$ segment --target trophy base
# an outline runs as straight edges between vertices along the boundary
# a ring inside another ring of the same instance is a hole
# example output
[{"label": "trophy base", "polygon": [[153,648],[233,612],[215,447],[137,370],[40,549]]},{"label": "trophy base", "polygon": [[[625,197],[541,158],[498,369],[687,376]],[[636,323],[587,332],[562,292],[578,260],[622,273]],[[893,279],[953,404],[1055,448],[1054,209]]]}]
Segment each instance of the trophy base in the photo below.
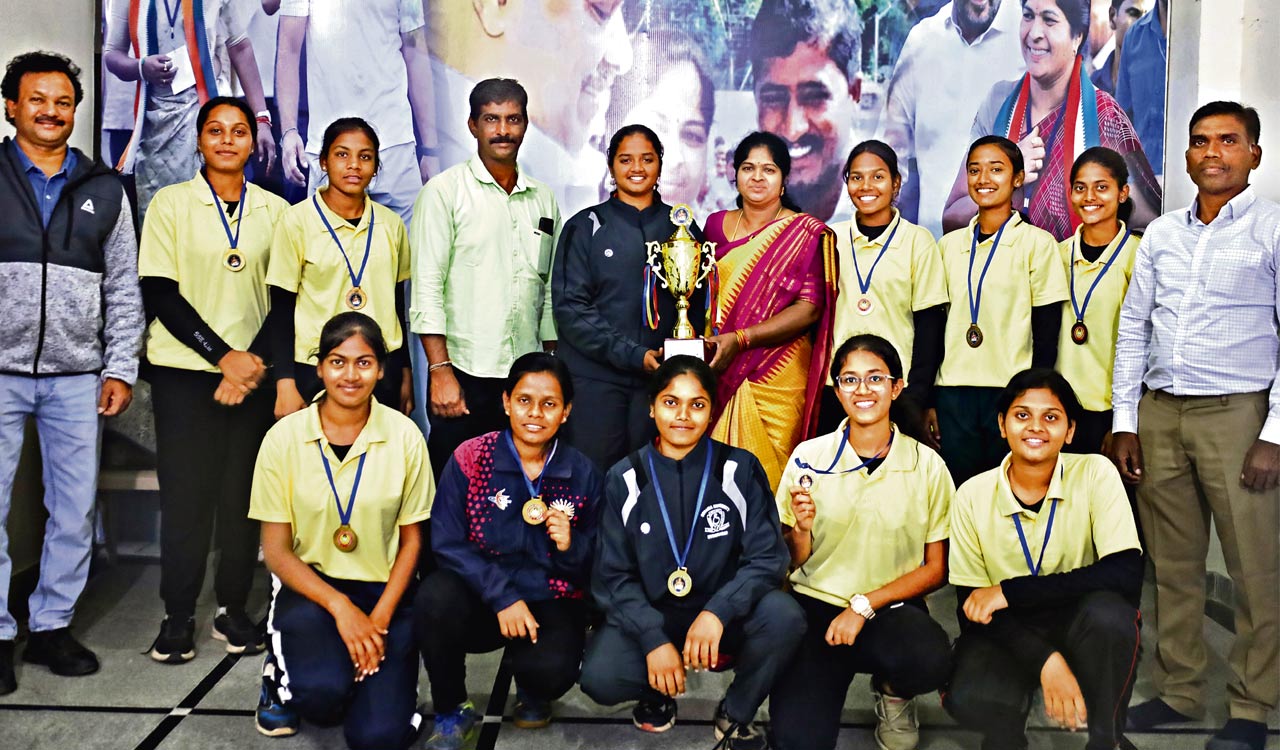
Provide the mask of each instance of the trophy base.
[{"label": "trophy base", "polygon": [[666,338],[663,350],[664,360],[669,359],[674,356],[692,356],[704,361],[708,360],[706,341],[700,337],[690,339]]}]

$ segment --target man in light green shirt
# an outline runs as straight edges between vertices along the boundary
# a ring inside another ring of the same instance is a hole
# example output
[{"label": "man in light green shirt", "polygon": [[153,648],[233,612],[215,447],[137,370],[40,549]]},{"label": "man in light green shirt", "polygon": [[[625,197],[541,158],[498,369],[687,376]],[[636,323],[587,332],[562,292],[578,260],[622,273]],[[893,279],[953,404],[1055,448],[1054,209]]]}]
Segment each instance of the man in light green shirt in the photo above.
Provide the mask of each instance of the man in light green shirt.
[{"label": "man in light green shirt", "polygon": [[539,348],[554,349],[555,335],[549,279],[560,216],[554,193],[544,184],[519,171],[516,158],[528,124],[526,91],[513,79],[489,79],[476,84],[470,95],[469,129],[477,142],[477,155],[433,177],[423,186],[415,204],[410,234],[413,257],[411,331],[420,334],[428,360],[429,453],[437,477],[454,449],[465,440],[507,426],[500,399],[504,380],[516,357]]}]

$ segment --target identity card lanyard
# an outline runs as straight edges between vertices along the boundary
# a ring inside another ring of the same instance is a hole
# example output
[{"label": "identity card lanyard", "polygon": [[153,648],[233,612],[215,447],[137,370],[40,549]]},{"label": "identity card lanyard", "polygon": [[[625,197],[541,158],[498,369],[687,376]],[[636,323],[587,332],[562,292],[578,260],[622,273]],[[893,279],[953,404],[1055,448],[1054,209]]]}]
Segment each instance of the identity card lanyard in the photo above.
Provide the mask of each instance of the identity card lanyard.
[{"label": "identity card lanyard", "polygon": [[348,255],[334,230],[321,208],[317,195],[313,193],[313,203],[318,214],[333,240],[338,247],[343,257],[347,267],[352,287],[345,296],[345,300],[348,307],[353,310],[358,310],[364,307],[367,302],[367,298],[361,287],[361,281],[371,253],[371,245],[374,234],[376,211],[370,211],[370,221],[367,229],[365,253],[358,273],[353,269]]},{"label": "identity card lanyard", "polygon": [[851,253],[861,295],[855,306],[858,313],[864,315],[870,314],[873,308],[873,303],[868,294],[876,267],[890,246],[902,221],[900,217],[894,225],[882,247],[875,259],[864,282],[858,263],[856,243],[854,237],[853,227],[856,222],[850,222],[850,233]]},{"label": "identity card lanyard", "polygon": [[692,580],[687,570],[686,564],[695,534],[697,519],[700,515],[712,466],[712,447],[709,443],[706,447],[707,456],[696,501],[694,514],[682,555],[678,550],[673,527],[658,476],[655,470],[651,454],[647,456],[649,472],[657,498],[669,542],[677,567],[668,577],[668,590],[673,596],[682,597],[689,595],[692,588]]},{"label": "identity card lanyard", "polygon": [[968,328],[965,336],[967,344],[973,348],[979,347],[983,341],[983,335],[978,324],[978,319],[981,301],[982,287],[988,270],[996,252],[1004,230],[1013,218],[1012,214],[1001,226],[996,234],[980,277],[976,296],[973,289],[972,274],[974,259],[978,242],[978,225],[975,224],[973,234],[967,279],[971,324]]},{"label": "identity card lanyard", "polygon": [[547,504],[542,500],[541,488],[548,469],[558,446],[558,438],[553,444],[550,451],[544,461],[542,471],[536,481],[531,481],[524,472],[519,454],[516,448],[510,431],[504,431],[505,441],[520,470],[520,476],[524,481],[530,498],[522,508],[522,515],[525,521],[531,525],[537,525],[542,523],[546,520],[547,512]]},{"label": "identity card lanyard", "polygon": [[[1125,246],[1132,231],[1126,227],[1126,232],[1099,273],[1091,284],[1085,296],[1083,304],[1077,304],[1077,300],[1074,281],[1075,273],[1075,253],[1072,254],[1070,265],[1070,292],[1072,306],[1076,316],[1076,321],[1071,330],[1071,340],[1078,345],[1084,345],[1088,339],[1088,330],[1084,320],[1088,304],[1095,289],[1111,267]],[[1078,241],[1072,250],[1079,251]]]},{"label": "identity card lanyard", "polygon": [[340,526],[334,533],[333,540],[336,547],[342,552],[352,552],[357,548],[358,538],[350,523],[367,453],[361,455],[358,464],[348,503],[345,509],[343,508],[329,462],[323,451],[323,446],[317,442],[326,473],[337,507],[340,519]]},{"label": "identity card lanyard", "polygon": [[247,187],[248,183],[244,180],[238,204],[241,219],[237,223],[234,236],[230,228],[228,219],[222,207],[222,202],[211,184],[209,185],[213,200],[229,244],[229,248],[224,255],[223,264],[229,271],[237,272],[243,269],[246,265],[244,257],[238,250],[238,241],[246,208]]}]

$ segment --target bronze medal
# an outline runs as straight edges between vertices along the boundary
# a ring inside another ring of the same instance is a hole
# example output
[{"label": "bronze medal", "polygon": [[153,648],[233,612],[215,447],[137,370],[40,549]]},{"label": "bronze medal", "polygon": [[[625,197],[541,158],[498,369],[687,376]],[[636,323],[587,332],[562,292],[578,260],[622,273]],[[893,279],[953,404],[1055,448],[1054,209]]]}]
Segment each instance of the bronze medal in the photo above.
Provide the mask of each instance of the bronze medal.
[{"label": "bronze medal", "polygon": [[524,504],[522,508],[522,516],[526,522],[531,525],[538,525],[545,522],[547,515],[547,507],[539,495],[533,497]]},{"label": "bronze medal", "polygon": [[1088,328],[1082,320],[1078,320],[1071,329],[1071,340],[1077,345],[1084,345],[1088,340]]},{"label": "bronze medal", "polygon": [[978,348],[983,342],[983,335],[981,330],[978,325],[975,323],[970,325],[966,332],[965,337],[966,343],[972,348]]},{"label": "bronze medal", "polygon": [[692,591],[692,581],[691,577],[685,568],[681,567],[674,571],[669,575],[667,583],[669,592],[676,597],[685,597]]},{"label": "bronze medal", "polygon": [[243,255],[235,248],[229,248],[224,255],[223,264],[226,269],[233,272],[237,272],[242,271],[246,264]]},{"label": "bronze medal", "polygon": [[347,306],[352,310],[361,310],[367,304],[367,298],[361,287],[355,286],[347,292],[345,299]]},{"label": "bronze medal", "polygon": [[873,309],[873,305],[872,300],[868,297],[864,296],[859,298],[856,304],[856,309],[858,313],[865,316],[870,314]]},{"label": "bronze medal", "polygon": [[333,537],[333,541],[336,548],[345,553],[349,553],[355,550],[358,544],[358,537],[349,524],[342,524],[335,531]]}]

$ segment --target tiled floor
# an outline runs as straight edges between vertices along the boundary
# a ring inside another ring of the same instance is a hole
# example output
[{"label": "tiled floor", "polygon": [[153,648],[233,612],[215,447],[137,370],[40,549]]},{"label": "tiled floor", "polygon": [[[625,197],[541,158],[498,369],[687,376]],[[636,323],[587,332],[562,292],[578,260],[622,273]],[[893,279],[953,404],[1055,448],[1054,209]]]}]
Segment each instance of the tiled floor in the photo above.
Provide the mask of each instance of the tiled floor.
[{"label": "tiled floor", "polygon": [[[126,561],[96,574],[82,603],[74,628],[99,655],[104,668],[94,676],[71,679],[54,677],[42,668],[18,663],[19,691],[0,700],[0,748],[8,750],[84,748],[249,749],[343,748],[341,730],[306,726],[295,738],[269,739],[255,733],[251,714],[256,700],[260,657],[230,658],[206,635],[212,602],[205,602],[200,615],[199,656],[189,664],[174,667],[154,663],[145,654],[163,613],[157,595],[158,565]],[[609,709],[596,706],[575,689],[557,705],[557,720],[548,730],[522,731],[497,716],[509,712],[513,700],[509,682],[500,675],[497,654],[469,658],[469,687],[472,699],[490,715],[477,743],[479,750],[524,748],[677,750],[712,747],[709,719],[729,676],[697,674],[691,680],[690,695],[681,700],[679,725],[662,736],[643,735],[630,727],[630,706]],[[921,700],[922,749],[945,750],[977,747],[976,736],[957,730],[939,706],[936,695]],[[839,749],[874,749],[869,729],[874,721],[866,680],[858,680],[849,692]],[[1217,700],[1203,725],[1174,731],[1130,736],[1142,750],[1177,750],[1202,748],[1209,733],[1225,719],[1225,707]],[[1083,748],[1084,737],[1047,729],[1037,718],[1030,733],[1032,750]],[[1213,646],[1212,684],[1220,695],[1226,669],[1222,659],[1230,635],[1206,619],[1206,633]],[[931,604],[936,615],[954,631],[954,598],[944,591]],[[1145,663],[1136,690],[1138,697],[1151,693]],[[1280,732],[1273,716],[1268,749],[1280,750]],[[265,573],[255,599],[265,605]],[[491,701],[495,688],[503,697]]]}]

